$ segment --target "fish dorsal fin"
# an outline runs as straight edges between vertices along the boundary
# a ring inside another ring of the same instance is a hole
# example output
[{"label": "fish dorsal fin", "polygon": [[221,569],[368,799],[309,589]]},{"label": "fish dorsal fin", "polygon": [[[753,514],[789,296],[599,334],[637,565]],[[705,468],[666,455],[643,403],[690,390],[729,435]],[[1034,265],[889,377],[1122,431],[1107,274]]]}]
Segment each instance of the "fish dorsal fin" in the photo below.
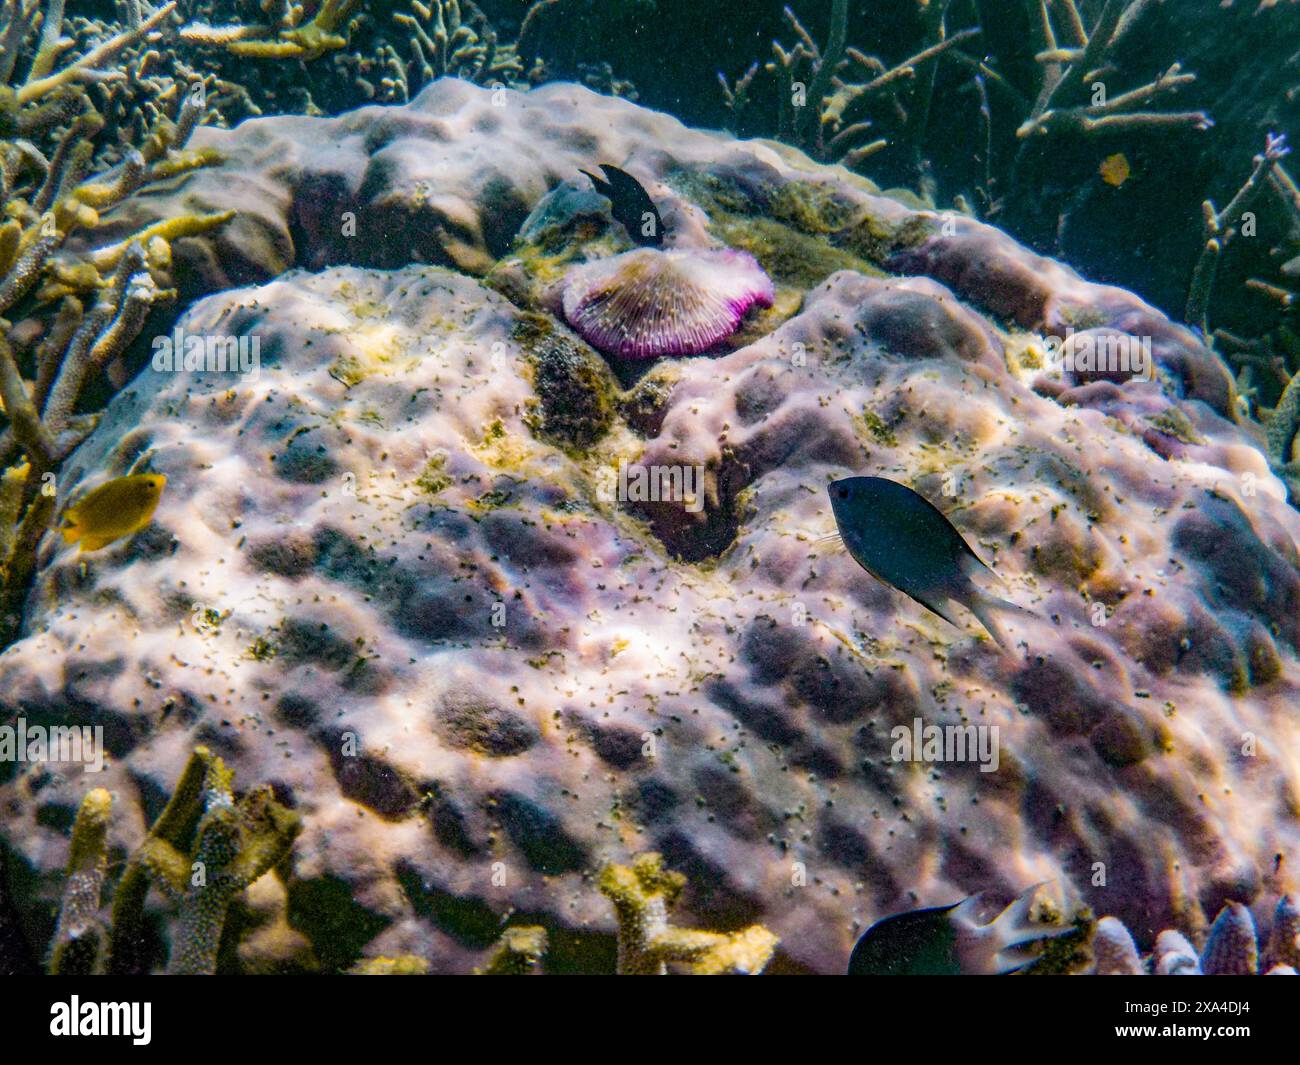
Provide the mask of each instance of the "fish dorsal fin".
[{"label": "fish dorsal fin", "polygon": [[590,172],[585,170],[578,171],[589,178],[595,187],[597,192],[608,197],[609,191],[613,191],[609,181]]}]

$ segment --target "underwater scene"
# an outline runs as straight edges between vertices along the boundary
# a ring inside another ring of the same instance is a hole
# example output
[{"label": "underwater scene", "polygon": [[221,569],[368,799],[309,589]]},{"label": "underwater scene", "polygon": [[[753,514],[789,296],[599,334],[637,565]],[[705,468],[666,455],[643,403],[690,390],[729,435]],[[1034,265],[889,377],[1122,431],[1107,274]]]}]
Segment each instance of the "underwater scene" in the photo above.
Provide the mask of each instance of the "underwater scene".
[{"label": "underwater scene", "polygon": [[1300,154],[1300,0],[287,0],[0,0],[0,972],[9,975],[1296,975],[1300,965]]}]

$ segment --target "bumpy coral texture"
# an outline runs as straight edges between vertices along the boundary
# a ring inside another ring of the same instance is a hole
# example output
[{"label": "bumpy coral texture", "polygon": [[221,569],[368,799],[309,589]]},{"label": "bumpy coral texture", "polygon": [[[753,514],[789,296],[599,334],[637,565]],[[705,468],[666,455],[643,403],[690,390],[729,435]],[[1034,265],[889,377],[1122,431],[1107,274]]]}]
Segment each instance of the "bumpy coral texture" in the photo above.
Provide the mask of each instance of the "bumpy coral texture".
[{"label": "bumpy coral texture", "polygon": [[[678,908],[683,925],[729,931],[760,922],[781,938],[776,970],[842,971],[857,932],[887,913],[1057,878],[1097,911],[1121,918],[1144,953],[1166,927],[1200,938],[1225,901],[1266,904],[1293,884],[1299,826],[1300,522],[1256,447],[1231,420],[1231,391],[1211,354],[1140,301],[1035,257],[992,228],[919,214],[795,153],[684,129],[676,120],[564,85],[493,104],[490,91],[437,82],[409,106],[326,119],[271,119],[212,134],[231,158],[222,174],[194,174],[172,195],[247,208],[240,222],[188,246],[209,287],[235,275],[385,256],[208,297],[183,318],[188,333],[260,337],[261,376],[142,372],[65,470],[64,491],[140,457],[169,480],[152,526],[130,541],[82,558],[48,536],[24,639],[0,657],[0,710],[103,725],[113,760],[101,778],[24,767],[0,787],[5,845],[33,872],[18,903],[33,912],[56,898],[68,843],[55,826],[92,785],[115,792],[119,843],[138,844],[155,804],[197,742],[302,814],[303,830],[289,860],[287,914],[327,967],[410,953],[441,971],[471,971],[511,910],[552,933],[548,966],[579,934],[612,942],[613,923],[590,872],[652,848],[690,881]],[[760,220],[784,192],[811,187],[837,206],[830,241],[868,228],[881,270],[839,270],[785,303],[786,321],[724,357],[675,360],[623,395],[563,323],[522,310],[464,271],[489,269],[533,204],[576,169],[632,156],[661,178],[665,222],[707,233],[712,205],[670,188],[726,187],[732,213]],[[907,481],[937,503],[1032,613],[1004,618],[1016,653],[1000,655],[971,621],[958,630],[873,579],[822,538],[833,531],[824,485],[850,472]],[[1054,382],[1032,354],[1062,321],[1155,336],[1155,382]],[[890,730],[916,720],[999,727],[1000,767],[895,763]],[[607,499],[600,472],[622,462],[703,468],[701,507]],[[555,364],[601,419],[578,445],[549,435],[542,384],[556,388]],[[340,211],[356,211],[364,238],[349,245],[334,226]]]}]

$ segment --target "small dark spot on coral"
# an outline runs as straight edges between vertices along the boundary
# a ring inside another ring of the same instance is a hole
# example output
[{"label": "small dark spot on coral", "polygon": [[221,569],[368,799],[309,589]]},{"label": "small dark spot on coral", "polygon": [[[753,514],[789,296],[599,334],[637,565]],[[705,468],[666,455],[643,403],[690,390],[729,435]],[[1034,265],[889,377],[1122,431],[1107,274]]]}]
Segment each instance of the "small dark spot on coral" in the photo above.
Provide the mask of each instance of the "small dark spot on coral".
[{"label": "small dark spot on coral", "polygon": [[435,709],[435,732],[452,747],[470,750],[494,757],[506,757],[520,754],[535,744],[540,737],[535,727],[510,710],[494,702],[491,698],[467,689],[453,689],[442,696]]}]

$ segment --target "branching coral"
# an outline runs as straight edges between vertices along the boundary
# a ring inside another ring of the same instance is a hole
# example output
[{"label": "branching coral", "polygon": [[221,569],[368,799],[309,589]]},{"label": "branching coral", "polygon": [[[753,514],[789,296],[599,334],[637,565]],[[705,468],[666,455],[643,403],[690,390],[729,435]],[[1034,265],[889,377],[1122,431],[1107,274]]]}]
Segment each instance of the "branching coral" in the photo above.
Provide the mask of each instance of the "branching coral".
[{"label": "branching coral", "polygon": [[113,898],[108,971],[127,974],[141,969],[139,950],[144,904],[151,883],[179,908],[180,922],[167,967],[170,973],[210,973],[215,971],[219,943],[229,906],[240,893],[287,855],[300,829],[298,816],[275,801],[268,785],[260,787],[237,799],[233,793],[233,773],[208,748],[196,747],[181,775],[174,793],[138,850],[130,858]]},{"label": "branching coral", "polygon": [[105,789],[93,789],[83,800],[73,827],[65,888],[49,962],[50,973],[65,975],[137,972],[143,965],[138,956],[145,898],[152,883],[178,906],[180,919],[167,970],[174,973],[214,973],[218,947],[231,901],[287,854],[299,829],[298,816],[278,804],[265,786],[236,799],[233,793],[233,774],[207,748],[197,747],[185,767],[173,795],[139,849],[130,858],[114,895],[109,924],[101,918],[101,897],[106,871],[106,842],[112,807],[112,797]]},{"label": "branching coral", "polygon": [[1060,0],[1049,9],[1060,14],[1054,21],[1046,4],[1042,5],[1042,16],[1034,26],[1040,48],[1036,58],[1043,67],[1042,85],[1030,114],[1016,132],[1021,139],[1057,132],[1097,133],[1146,128],[1190,127],[1203,130],[1213,123],[1202,111],[1175,112],[1150,110],[1149,105],[1159,98],[1195,81],[1195,74],[1183,73],[1177,63],[1155,80],[1115,96],[1106,91],[1103,79],[1118,72],[1114,54],[1151,0],[1107,0],[1090,31],[1086,27],[1075,0]]},{"label": "branching coral", "polygon": [[686,885],[686,877],[664,869],[661,855],[646,852],[635,858],[630,866],[610,864],[601,871],[596,886],[613,903],[618,924],[618,973],[625,975],[651,975],[667,973],[667,963],[687,963],[694,975],[753,974],[761,972],[769,962],[778,942],[776,936],[759,924],[734,933],[717,933],[676,928],[668,923],[668,912]]},{"label": "branching coral", "polygon": [[534,926],[513,926],[506,929],[498,940],[484,966],[476,971],[476,975],[526,975],[536,972],[548,945],[548,937],[545,928]]},{"label": "branching coral", "polygon": [[[1296,445],[1300,430],[1300,293],[1291,286],[1300,272],[1300,259],[1286,261],[1276,282],[1250,277],[1246,287],[1274,302],[1279,312],[1271,327],[1254,337],[1243,338],[1226,329],[1214,329],[1215,344],[1237,371],[1237,389],[1250,405],[1249,411],[1264,419],[1266,450],[1275,469],[1287,484],[1293,501],[1300,500],[1300,457]],[[1268,136],[1264,152],[1255,157],[1252,172],[1228,205],[1221,212],[1208,200],[1203,207],[1206,241],[1194,273],[1186,314],[1188,320],[1208,332],[1211,298],[1225,252],[1249,225],[1253,231],[1259,225],[1252,208],[1266,193],[1285,219],[1286,237],[1275,253],[1279,260],[1300,252],[1300,191],[1281,161],[1291,153],[1282,136]],[[1271,408],[1265,397],[1278,397]]]},{"label": "branching coral", "polygon": [[523,64],[512,46],[500,46],[495,32],[481,11],[469,0],[434,0],[427,6],[415,0],[411,5],[413,14],[395,13],[392,20],[409,33],[414,62],[410,68],[422,84],[441,76],[453,76],[481,84],[516,82],[523,71]]},{"label": "branching coral", "polygon": [[[1117,74],[1113,55],[1137,21],[1149,0],[1108,0],[1089,31],[1075,0],[1037,3],[1035,73],[1022,85],[994,67],[993,58],[968,47],[986,35],[982,24],[951,30],[946,22],[952,0],[918,3],[922,47],[909,57],[891,65],[848,44],[848,0],[834,0],[826,46],[820,48],[796,14],[787,8],[785,15],[798,40],[790,49],[774,41],[772,58],[763,69],[779,83],[776,134],[819,157],[855,165],[894,142],[907,148],[921,177],[938,61],[946,57],[968,67],[980,102],[980,121],[986,125],[994,119],[987,101],[987,85],[997,86],[1018,113],[1015,134],[1022,142],[1022,151],[1003,183],[1013,186],[1028,141],[1054,134],[1089,135],[1145,128],[1208,127],[1212,121],[1203,111],[1157,111],[1150,105],[1196,79],[1175,65],[1153,81],[1116,94],[1109,93],[1103,80]],[[755,68],[752,64],[733,86],[719,74],[728,106],[737,115],[750,105]],[[890,138],[873,137],[874,122],[885,119],[893,130]],[[992,189],[982,190],[991,211],[995,203]]]},{"label": "branching coral", "polygon": [[282,0],[266,0],[261,6],[268,22],[248,25],[239,24],[217,27],[192,22],[180,31],[181,38],[192,43],[222,48],[234,55],[249,58],[296,59],[311,60],[348,45],[348,24],[361,0],[319,0],[310,19],[305,20],[309,5]]},{"label": "branching coral", "polygon": [[106,957],[107,931],[100,917],[101,897],[107,863],[106,842],[112,803],[111,793],[103,789],[94,789],[87,794],[80,807],[74,823],[66,874],[66,881],[49,966],[50,973],[61,975],[89,975],[101,972]]},{"label": "branching coral", "polygon": [[[4,417],[0,427],[0,646],[15,634],[37,544],[54,510],[57,466],[93,426],[93,419],[76,417],[85,389],[136,339],[153,305],[170,298],[171,241],[221,226],[232,214],[177,216],[101,245],[94,240],[108,213],[140,189],[216,162],[214,152],[187,149],[188,140],[207,110],[201,85],[175,102],[175,121],[157,111],[140,140],[113,165],[96,170],[94,137],[105,124],[82,88],[84,82],[118,82],[124,75],[101,68],[144,40],[176,7],[168,3],[123,32],[108,34],[82,54],[57,67],[74,40],[60,36],[63,3],[49,0],[37,35],[37,4],[11,0],[5,5],[0,70],[11,81],[0,93],[10,139],[0,139],[0,186],[5,220],[0,228],[0,380]],[[20,80],[15,76],[23,42],[29,35],[36,39],[34,57]],[[29,136],[44,140],[48,156]]]},{"label": "branching coral", "polygon": [[1268,186],[1268,180],[1274,169],[1289,153],[1284,137],[1269,135],[1264,152],[1255,157],[1253,171],[1228,205],[1220,212],[1209,199],[1203,205],[1205,243],[1194,273],[1184,319],[1207,333],[1210,300],[1221,256],[1226,247],[1237,235],[1244,217],[1259,196]]},{"label": "branching coral", "polygon": [[[943,53],[979,34],[972,28],[948,38],[943,19],[948,3],[937,4],[928,10],[928,29],[933,39],[924,49],[893,68],[847,44],[848,0],[835,0],[832,8],[830,34],[825,48],[820,48],[797,16],[788,7],[784,13],[798,41],[789,49],[773,41],[773,57],[763,68],[779,82],[777,134],[822,158],[832,158],[852,167],[886,146],[884,138],[869,139],[872,122],[858,117],[867,103],[887,97],[905,122],[920,125],[928,108],[933,79],[923,78],[915,101],[916,117],[909,117],[899,97],[902,86],[914,84],[920,69]],[[757,70],[755,63],[730,87],[722,74],[718,74],[730,109],[738,115],[749,103],[749,90]],[[867,79],[858,83],[845,80],[856,69]]]},{"label": "branching coral", "polygon": [[[145,38],[174,13],[176,2],[167,3],[133,26],[111,36],[58,69],[55,64],[72,43],[62,36],[65,0],[5,0],[0,13],[0,40],[3,44],[0,54],[0,78],[6,85],[0,96],[0,126],[7,130],[17,129],[25,134],[56,124],[61,120],[60,91],[75,85],[119,77],[117,73],[104,69],[128,48]],[[26,76],[18,83],[13,76],[25,40],[36,33],[39,24],[39,42]],[[41,105],[24,115],[21,110],[30,105]]]}]

